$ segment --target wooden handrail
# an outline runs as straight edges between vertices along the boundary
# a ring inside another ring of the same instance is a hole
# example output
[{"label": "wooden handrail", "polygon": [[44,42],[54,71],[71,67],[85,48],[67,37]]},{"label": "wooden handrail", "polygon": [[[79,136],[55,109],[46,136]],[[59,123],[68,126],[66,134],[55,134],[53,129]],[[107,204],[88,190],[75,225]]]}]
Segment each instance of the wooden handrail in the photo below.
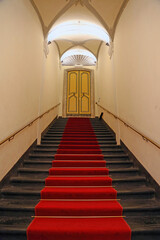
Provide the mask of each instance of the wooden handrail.
[{"label": "wooden handrail", "polygon": [[44,115],[48,113],[60,105],[60,103],[56,105],[45,112],[38,117],[36,118],[26,125],[11,135],[7,137],[7,138],[0,142],[0,145],[4,144],[5,142],[10,141],[13,139],[14,139],[14,137],[26,128],[31,126],[33,123],[39,119],[41,119]]},{"label": "wooden handrail", "polygon": [[155,146],[160,149],[160,145],[159,144],[155,142],[151,139],[143,134],[139,131],[127,123],[122,119],[106,109],[97,103],[96,102],[97,106],[98,106],[111,115],[115,118],[122,122],[122,124],[123,122],[125,126],[128,127],[141,136],[143,139],[144,140],[151,143]]}]

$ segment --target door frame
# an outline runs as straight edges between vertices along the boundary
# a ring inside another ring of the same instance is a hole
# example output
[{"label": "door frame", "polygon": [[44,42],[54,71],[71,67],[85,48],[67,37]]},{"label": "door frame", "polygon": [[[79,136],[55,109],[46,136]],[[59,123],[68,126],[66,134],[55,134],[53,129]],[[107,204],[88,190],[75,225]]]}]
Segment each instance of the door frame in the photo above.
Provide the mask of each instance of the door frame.
[{"label": "door frame", "polygon": [[[68,117],[67,112],[67,88],[68,72],[71,71],[86,71],[90,72],[91,86],[91,100],[90,98],[91,102],[91,115],[87,117],[89,117],[94,118],[95,116],[95,92],[94,85],[95,87],[94,80],[94,70],[85,68],[69,68],[64,70],[63,87],[63,91],[62,108],[62,117]],[[78,115],[79,117],[83,116],[82,117],[85,115]],[[75,115],[71,115],[72,117]],[[76,114],[75,116],[77,116]]]}]

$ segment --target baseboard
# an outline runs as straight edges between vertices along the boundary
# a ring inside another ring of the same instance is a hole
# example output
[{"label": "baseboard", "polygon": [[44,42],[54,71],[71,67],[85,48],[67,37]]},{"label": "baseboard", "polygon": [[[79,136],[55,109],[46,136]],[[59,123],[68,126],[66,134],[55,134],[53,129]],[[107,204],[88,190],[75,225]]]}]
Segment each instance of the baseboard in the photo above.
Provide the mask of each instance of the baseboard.
[{"label": "baseboard", "polygon": [[124,151],[128,154],[130,159],[133,160],[134,164],[134,166],[138,167],[143,175],[145,175],[148,183],[150,185],[155,189],[156,193],[156,197],[160,199],[160,186],[150,174],[144,167],[140,162],[134,155],[127,147],[123,142],[124,141],[120,141],[121,143],[121,145]]},{"label": "baseboard", "polygon": [[[34,142],[26,151],[16,163],[9,171],[0,182],[0,188],[1,188],[5,185],[9,184],[9,180],[11,176],[15,175],[17,173],[17,169],[23,165],[23,161],[29,156],[29,154],[32,150],[37,144],[37,138]],[[42,133],[41,136],[43,137],[53,123],[56,121],[57,117],[57,115],[54,119],[47,127]]]}]

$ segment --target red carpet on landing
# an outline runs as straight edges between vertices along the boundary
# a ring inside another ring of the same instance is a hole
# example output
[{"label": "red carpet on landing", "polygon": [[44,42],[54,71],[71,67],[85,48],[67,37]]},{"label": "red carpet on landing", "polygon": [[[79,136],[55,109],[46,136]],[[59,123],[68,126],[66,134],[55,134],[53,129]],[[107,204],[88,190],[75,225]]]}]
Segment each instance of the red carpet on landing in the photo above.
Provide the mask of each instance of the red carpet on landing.
[{"label": "red carpet on landing", "polygon": [[87,118],[70,118],[67,123],[58,149],[52,164],[52,168],[49,169],[49,175],[45,181],[45,186],[41,192],[41,200],[35,208],[35,217],[27,229],[27,239],[30,240],[83,240],[131,240],[131,229],[122,217],[123,211],[122,207],[117,200],[117,192],[112,186],[112,180],[109,175],[109,171],[106,167],[106,163],[89,119]]}]

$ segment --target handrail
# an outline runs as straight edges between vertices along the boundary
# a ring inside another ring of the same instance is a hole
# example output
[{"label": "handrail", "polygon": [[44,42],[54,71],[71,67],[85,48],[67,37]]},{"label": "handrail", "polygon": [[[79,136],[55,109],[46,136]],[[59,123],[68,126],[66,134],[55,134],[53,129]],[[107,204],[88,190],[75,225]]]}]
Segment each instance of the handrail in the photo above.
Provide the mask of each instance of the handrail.
[{"label": "handrail", "polygon": [[7,138],[0,142],[0,146],[4,144],[5,142],[10,141],[13,139],[14,139],[15,136],[26,128],[31,126],[33,123],[39,119],[41,119],[44,115],[48,113],[60,105],[60,103],[56,105],[45,112],[38,117],[36,118],[26,125],[11,135],[7,137]]},{"label": "handrail", "polygon": [[144,140],[151,143],[155,146],[160,149],[160,145],[159,144],[155,142],[151,139],[143,134],[139,131],[127,123],[122,119],[106,109],[97,103],[96,104],[105,111],[107,112],[115,118],[122,122],[123,124],[124,122],[124,125],[128,127],[141,136],[143,139]]}]

